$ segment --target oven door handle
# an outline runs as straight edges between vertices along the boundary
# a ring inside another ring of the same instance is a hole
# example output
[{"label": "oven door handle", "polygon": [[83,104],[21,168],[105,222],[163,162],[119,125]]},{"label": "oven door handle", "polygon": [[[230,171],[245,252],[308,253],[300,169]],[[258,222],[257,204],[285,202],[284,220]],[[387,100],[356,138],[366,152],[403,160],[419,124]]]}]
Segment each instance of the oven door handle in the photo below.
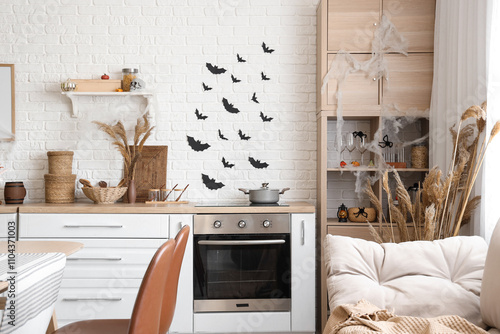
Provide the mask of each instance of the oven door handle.
[{"label": "oven door handle", "polygon": [[199,240],[198,243],[200,245],[216,245],[229,246],[252,245],[273,245],[284,244],[286,241],[283,239],[273,239],[269,240],[219,240],[221,241],[215,240]]}]

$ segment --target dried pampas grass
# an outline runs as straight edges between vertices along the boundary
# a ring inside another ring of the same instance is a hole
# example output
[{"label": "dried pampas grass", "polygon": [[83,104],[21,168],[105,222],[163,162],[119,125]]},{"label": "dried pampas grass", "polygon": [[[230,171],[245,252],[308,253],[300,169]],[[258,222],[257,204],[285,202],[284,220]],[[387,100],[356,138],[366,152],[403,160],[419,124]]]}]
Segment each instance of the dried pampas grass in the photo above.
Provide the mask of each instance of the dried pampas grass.
[{"label": "dried pampas grass", "polygon": [[[500,120],[495,124],[489,136],[485,136],[484,131],[486,127],[486,101],[480,106],[473,106],[469,108],[462,114],[456,130],[454,126],[450,130],[454,144],[452,159],[446,176],[436,167],[431,169],[419,188],[415,202],[411,202],[409,195],[397,172],[393,171],[396,184],[396,195],[400,201],[398,207],[393,204],[387,171],[383,174],[382,181],[383,188],[387,195],[389,209],[387,218],[382,213],[382,225],[387,227],[377,230],[370,226],[370,230],[376,241],[385,242],[440,239],[458,235],[460,228],[469,222],[474,210],[480,204],[480,196],[470,198],[473,187],[486,153],[488,147],[491,142],[500,131]],[[382,205],[368,183],[365,192],[374,206],[381,212]],[[395,229],[399,234],[399,238],[394,235]],[[408,230],[409,225],[414,231]]]},{"label": "dried pampas grass", "polygon": [[133,144],[130,148],[126,131],[126,129],[120,120],[114,125],[109,125],[101,122],[95,121],[93,123],[97,124],[98,128],[110,136],[113,140],[112,145],[115,146],[124,158],[124,180],[135,180],[135,168],[137,163],[141,157],[141,152],[146,141],[150,136],[154,126],[151,126],[148,117],[148,112],[141,117],[138,118],[134,134]]}]

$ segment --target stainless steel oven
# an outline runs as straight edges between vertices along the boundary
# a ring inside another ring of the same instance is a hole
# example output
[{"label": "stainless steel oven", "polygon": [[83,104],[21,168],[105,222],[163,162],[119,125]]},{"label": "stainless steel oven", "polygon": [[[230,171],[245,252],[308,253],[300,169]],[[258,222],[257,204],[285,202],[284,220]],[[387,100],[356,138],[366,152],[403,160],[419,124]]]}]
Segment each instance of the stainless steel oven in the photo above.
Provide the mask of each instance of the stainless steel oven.
[{"label": "stainless steel oven", "polygon": [[290,311],[291,281],[290,218],[289,214],[227,214],[207,215],[199,214],[194,217],[194,270],[193,274],[194,313],[213,312],[286,311]]}]

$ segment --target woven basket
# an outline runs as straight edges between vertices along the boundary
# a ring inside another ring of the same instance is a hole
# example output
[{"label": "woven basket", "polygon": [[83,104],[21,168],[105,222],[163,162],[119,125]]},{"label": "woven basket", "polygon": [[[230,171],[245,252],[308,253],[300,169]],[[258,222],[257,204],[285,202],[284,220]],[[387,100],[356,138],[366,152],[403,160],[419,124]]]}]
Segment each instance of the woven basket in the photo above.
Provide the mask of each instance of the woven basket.
[{"label": "woven basket", "polygon": [[110,187],[106,188],[96,187],[91,188],[89,187],[83,187],[82,189],[85,195],[90,199],[96,204],[112,204],[123,196],[126,192],[128,188],[126,187]]},{"label": "woven basket", "polygon": [[47,153],[49,164],[49,174],[58,175],[71,175],[72,171],[72,164],[74,152],[72,151],[49,151]]},{"label": "woven basket", "polygon": [[376,220],[376,210],[373,208],[364,208],[366,215],[360,214],[358,215],[359,210],[363,208],[354,207],[348,209],[348,217],[349,221],[354,222],[365,222],[367,221],[372,222]]},{"label": "woven basket", "polygon": [[76,174],[64,175],[44,174],[45,184],[45,202],[48,203],[58,203],[56,204],[72,203],[74,202],[75,188],[75,184]]}]

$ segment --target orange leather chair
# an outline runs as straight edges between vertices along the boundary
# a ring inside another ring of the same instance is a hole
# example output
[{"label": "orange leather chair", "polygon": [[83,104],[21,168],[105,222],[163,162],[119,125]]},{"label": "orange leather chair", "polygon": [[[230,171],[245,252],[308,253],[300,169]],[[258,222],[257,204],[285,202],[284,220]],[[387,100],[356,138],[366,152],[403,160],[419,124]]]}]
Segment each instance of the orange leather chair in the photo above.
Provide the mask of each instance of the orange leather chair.
[{"label": "orange leather chair", "polygon": [[102,319],[82,321],[69,324],[57,330],[53,334],[150,334],[166,334],[171,324],[175,309],[179,276],[190,228],[185,225],[176,236],[175,241],[171,239],[163,244],[157,251],[153,257],[145,274],[136,299],[131,319]]}]

